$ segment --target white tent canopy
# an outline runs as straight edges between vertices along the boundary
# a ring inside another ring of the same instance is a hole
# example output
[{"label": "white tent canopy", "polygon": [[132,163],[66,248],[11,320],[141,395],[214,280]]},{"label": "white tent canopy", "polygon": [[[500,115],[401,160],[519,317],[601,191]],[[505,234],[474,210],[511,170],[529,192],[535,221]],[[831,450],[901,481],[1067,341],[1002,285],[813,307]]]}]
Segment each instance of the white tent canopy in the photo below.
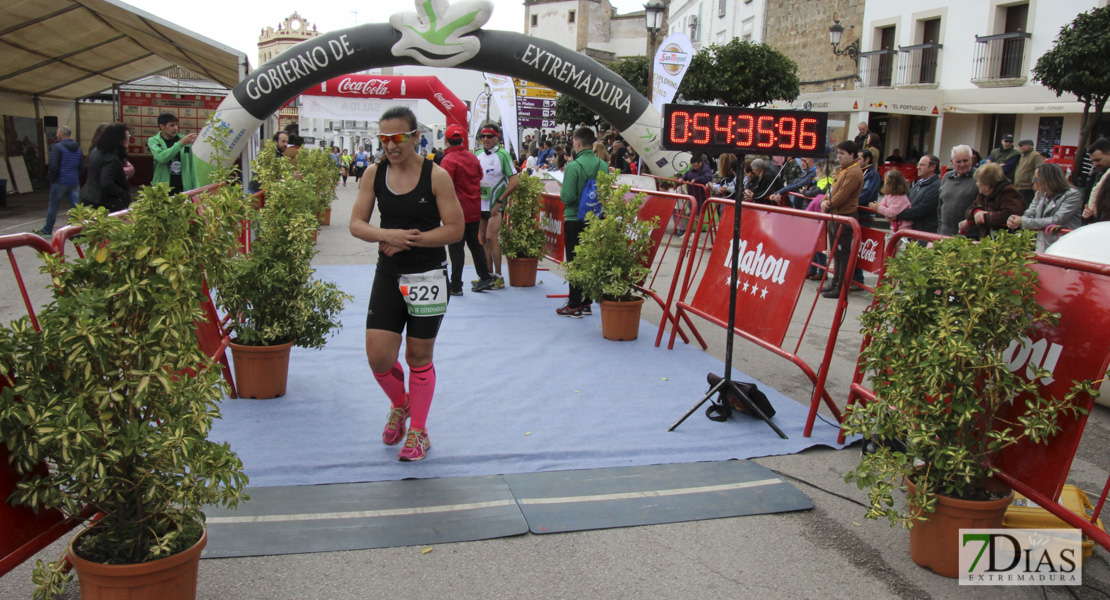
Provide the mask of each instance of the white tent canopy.
[{"label": "white tent canopy", "polygon": [[5,58],[0,64],[0,92],[42,98],[75,99],[87,97],[111,89],[113,85],[138,79],[177,65],[232,89],[247,73],[249,66],[246,55],[116,0],[0,0],[0,51]]}]

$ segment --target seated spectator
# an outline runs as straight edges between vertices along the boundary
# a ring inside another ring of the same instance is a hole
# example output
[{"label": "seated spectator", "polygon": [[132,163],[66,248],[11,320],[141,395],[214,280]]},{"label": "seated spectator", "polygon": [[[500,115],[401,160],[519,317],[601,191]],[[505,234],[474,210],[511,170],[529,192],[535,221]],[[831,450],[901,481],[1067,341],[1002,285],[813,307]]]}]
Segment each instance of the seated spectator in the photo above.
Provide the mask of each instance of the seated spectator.
[{"label": "seated spectator", "polygon": [[1043,252],[1058,239],[1060,229],[1073,229],[1082,225],[1080,214],[1082,206],[1080,191],[1069,184],[1062,169],[1054,164],[1043,164],[1036,169],[1033,179],[1034,199],[1023,215],[1013,215],[1008,218],[1007,225],[1010,229],[1023,229],[1037,231],[1037,252]]},{"label": "seated spectator", "polygon": [[752,174],[749,178],[744,194],[744,200],[764,204],[772,204],[771,196],[777,182],[779,174],[767,160],[761,159],[754,159],[751,164]]},{"label": "seated spectator", "polygon": [[909,187],[908,183],[900,171],[896,169],[891,169],[886,173],[883,186],[879,192],[884,195],[881,200],[872,203],[870,207],[889,219],[893,232],[912,227],[912,222],[898,219],[898,215],[911,206],[908,195]]},{"label": "seated spectator", "polygon": [[1020,193],[1016,188],[1003,174],[1001,166],[995,163],[988,163],[977,170],[974,175],[979,193],[965,213],[965,220],[961,222],[959,230],[961,234],[968,234],[974,227],[978,229],[980,240],[998,231],[1006,231],[1006,225],[1010,216],[1021,214],[1024,204]]},{"label": "seated spectator", "polygon": [[891,155],[886,158],[885,161],[886,163],[897,164],[899,165],[904,164],[904,159],[901,157],[899,149],[894,149]]}]

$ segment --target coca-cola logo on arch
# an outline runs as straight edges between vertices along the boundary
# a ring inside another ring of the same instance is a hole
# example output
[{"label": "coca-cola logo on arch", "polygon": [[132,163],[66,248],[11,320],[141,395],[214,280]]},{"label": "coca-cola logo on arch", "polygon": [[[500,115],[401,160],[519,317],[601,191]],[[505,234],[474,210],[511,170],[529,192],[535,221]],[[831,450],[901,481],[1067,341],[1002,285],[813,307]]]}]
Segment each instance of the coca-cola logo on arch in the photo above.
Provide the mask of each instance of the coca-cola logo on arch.
[{"label": "coca-cola logo on arch", "polygon": [[366,96],[385,96],[389,94],[388,81],[381,79],[371,79],[363,81],[352,80],[351,78],[345,78],[337,85],[337,92],[341,94],[346,94]]}]

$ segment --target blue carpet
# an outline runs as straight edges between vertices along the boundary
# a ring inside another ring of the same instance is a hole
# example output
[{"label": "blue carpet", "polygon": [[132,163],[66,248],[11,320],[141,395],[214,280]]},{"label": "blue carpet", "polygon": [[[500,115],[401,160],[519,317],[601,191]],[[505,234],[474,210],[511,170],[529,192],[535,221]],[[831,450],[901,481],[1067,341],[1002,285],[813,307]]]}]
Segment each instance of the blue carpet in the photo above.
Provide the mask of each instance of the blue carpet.
[{"label": "blue carpet", "polygon": [[[436,345],[437,388],[428,423],[432,447],[425,461],[401,464],[396,458],[399,447],[386,447],[379,441],[389,403],[371,375],[365,356],[363,327],[374,266],[318,266],[317,277],[334,282],[356,297],[341,314],[344,326],[322,350],[293,349],[286,396],[271,400],[225,400],[210,438],[228,442],[242,459],[252,486],[305,485],[441,477],[473,476],[720,460],[796,453],[814,445],[836,446],[837,429],[819,420],[810,439],[801,435],[808,408],[757,381],[778,412],[774,421],[791,439],[782,440],[764,423],[739,414],[723,424],[710,421],[698,412],[672,433],[666,429],[704,394],[706,372],[723,372],[722,362],[690,345],[669,350],[653,347],[656,326],[642,322],[638,341],[614,342],[601,338],[599,312],[580,320],[555,316],[554,311],[565,300],[545,298],[547,294],[565,293],[565,283],[553,272],[541,271],[535,288],[496,290],[452,299]],[[473,268],[467,267],[465,281],[474,278]],[[736,380],[754,381],[738,372]]]}]

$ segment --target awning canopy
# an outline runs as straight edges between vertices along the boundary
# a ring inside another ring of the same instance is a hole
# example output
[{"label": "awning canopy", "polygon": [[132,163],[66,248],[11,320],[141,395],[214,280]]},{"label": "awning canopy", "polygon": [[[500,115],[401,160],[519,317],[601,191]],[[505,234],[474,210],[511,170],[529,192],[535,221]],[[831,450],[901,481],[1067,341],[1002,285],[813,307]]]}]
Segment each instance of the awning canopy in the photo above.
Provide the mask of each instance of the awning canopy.
[{"label": "awning canopy", "polygon": [[4,59],[0,64],[0,91],[23,95],[50,98],[73,99],[91,96],[111,88],[113,84],[133,81],[176,65],[230,88],[234,88],[248,68],[246,55],[125,4],[112,0],[0,0],[0,54]]}]

